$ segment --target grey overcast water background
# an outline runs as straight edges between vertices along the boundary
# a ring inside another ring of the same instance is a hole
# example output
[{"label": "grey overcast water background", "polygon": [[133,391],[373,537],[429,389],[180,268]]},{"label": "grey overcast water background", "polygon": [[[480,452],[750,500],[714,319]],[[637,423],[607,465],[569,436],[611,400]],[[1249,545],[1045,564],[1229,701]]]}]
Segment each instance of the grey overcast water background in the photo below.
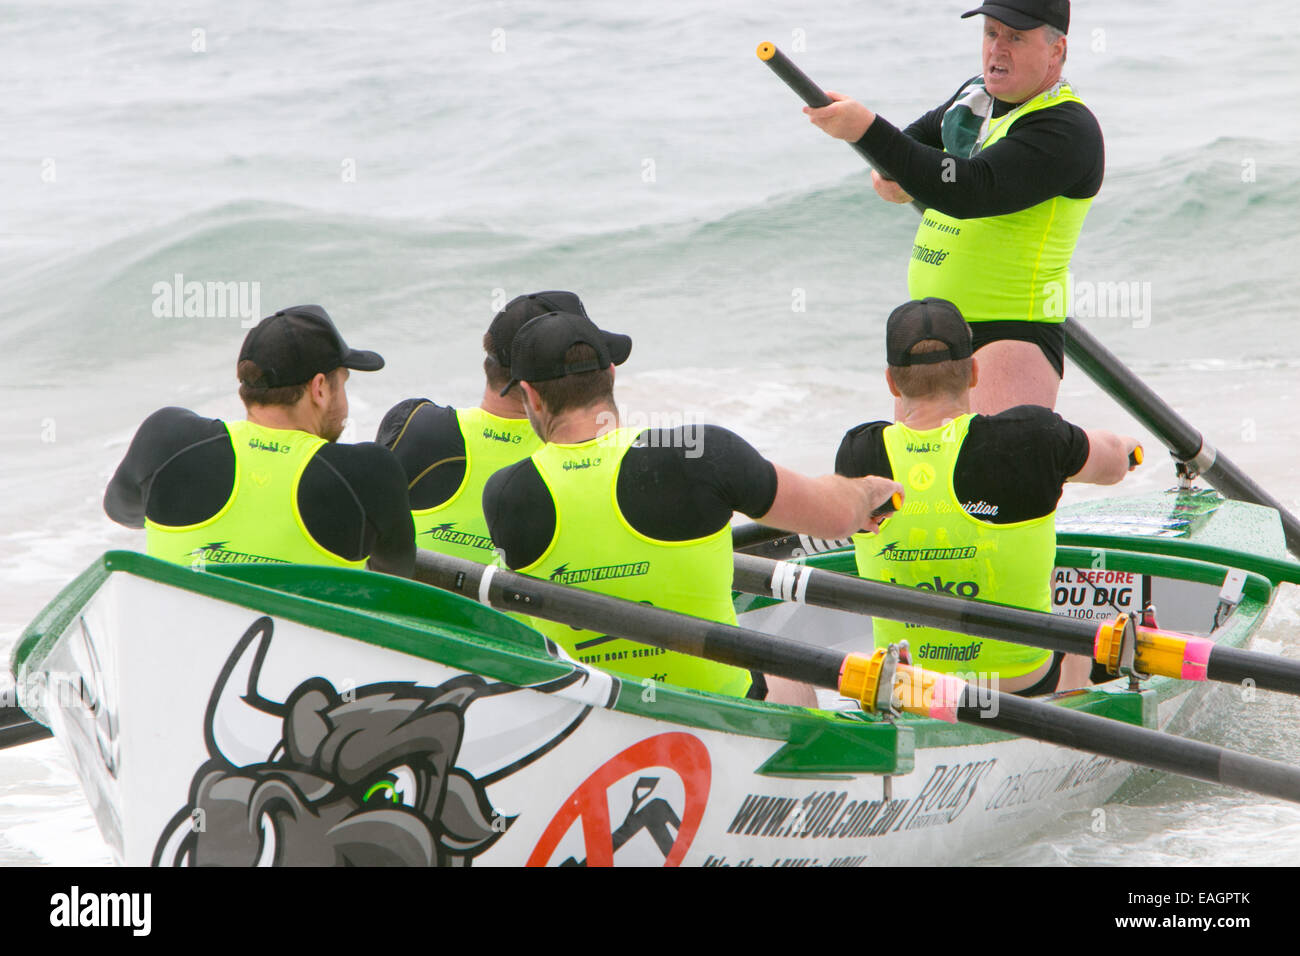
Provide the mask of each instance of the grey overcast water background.
[{"label": "grey overcast water background", "polygon": [[[776,2],[552,3],[416,3],[290,0],[276,5],[63,2],[0,4],[0,143],[0,346],[7,357],[0,387],[0,653],[62,585],[106,548],[143,546],[143,536],[111,524],[99,506],[103,489],[141,418],[168,403],[227,418],[239,417],[233,362],[244,333],[239,316],[158,316],[156,282],[256,282],[261,314],[304,301],[326,305],[351,343],[386,355],[386,370],[351,377],[352,440],[371,439],[383,411],[403,396],[474,405],[481,391],[480,335],[507,297],[549,287],[579,291],[595,321],[635,338],[631,360],[619,371],[618,398],[631,412],[726,424],[783,465],[824,473],[846,428],[891,412],[883,381],[883,319],[902,300],[915,214],[877,200],[859,157],[808,124],[795,97],[754,57],[758,42],[772,39],[821,83],[859,98],[902,127],[979,70],[980,29],[958,2],[824,0],[801,13]],[[1288,0],[1257,0],[1226,9],[1202,0],[1079,0],[1074,6],[1066,75],[1101,121],[1108,168],[1074,258],[1075,281],[1137,283],[1134,314],[1083,320],[1163,397],[1286,504],[1297,509],[1300,252],[1300,15]],[[1107,809],[1104,833],[1085,812],[980,862],[995,864],[1244,865],[1300,862],[1300,807],[1170,778]],[[0,864],[100,864],[110,860],[68,764],[51,741],[0,752]],[[1300,704],[1265,692],[1250,704],[1226,693],[1208,739],[1292,763],[1300,762]],[[1174,476],[1154,440],[1071,366],[1057,409],[1076,423],[1142,434],[1153,454],[1124,490],[1165,488]],[[1286,588],[1255,648],[1300,655],[1300,599]],[[1065,502],[1104,493],[1071,486]]]}]

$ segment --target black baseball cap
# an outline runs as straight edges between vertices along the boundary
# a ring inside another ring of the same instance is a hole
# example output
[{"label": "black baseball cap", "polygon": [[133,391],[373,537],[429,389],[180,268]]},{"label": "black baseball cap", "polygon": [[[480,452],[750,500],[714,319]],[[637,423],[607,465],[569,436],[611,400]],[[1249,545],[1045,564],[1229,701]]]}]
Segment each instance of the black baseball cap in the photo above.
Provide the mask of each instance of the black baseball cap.
[{"label": "black baseball cap", "polygon": [[1047,24],[1064,33],[1068,33],[1070,14],[1070,0],[1000,0],[994,3],[986,2],[980,7],[962,14],[962,19],[983,13],[1016,30],[1031,30]]},{"label": "black baseball cap", "polygon": [[496,359],[504,367],[509,368],[513,339],[523,325],[535,318],[553,312],[571,313],[586,317],[585,308],[577,295],[567,291],[544,291],[519,296],[509,302],[493,319],[487,331],[492,340]]},{"label": "black baseball cap", "polygon": [[[513,378],[499,394],[504,395],[519,381],[537,382],[553,380],[574,374],[606,368],[623,363],[629,356],[632,344],[629,336],[600,330],[584,315],[565,312],[553,312],[531,319],[515,334],[512,346],[510,367]],[[570,364],[565,362],[565,353],[575,344],[588,344],[596,353],[596,359]]]},{"label": "black baseball cap", "polygon": [[271,388],[303,384],[319,373],[327,373],[339,367],[367,371],[384,368],[384,360],[377,352],[349,349],[326,311],[318,305],[301,305],[282,310],[261,320],[246,336],[239,354],[239,361],[253,361],[261,371],[259,379],[245,384]]},{"label": "black baseball cap", "polygon": [[[963,359],[973,355],[971,330],[955,305],[947,300],[932,297],[921,300],[914,300],[897,307],[889,316],[886,327],[887,363],[895,368]],[[939,340],[948,345],[947,349],[913,355],[908,354],[914,346],[923,340]]]}]

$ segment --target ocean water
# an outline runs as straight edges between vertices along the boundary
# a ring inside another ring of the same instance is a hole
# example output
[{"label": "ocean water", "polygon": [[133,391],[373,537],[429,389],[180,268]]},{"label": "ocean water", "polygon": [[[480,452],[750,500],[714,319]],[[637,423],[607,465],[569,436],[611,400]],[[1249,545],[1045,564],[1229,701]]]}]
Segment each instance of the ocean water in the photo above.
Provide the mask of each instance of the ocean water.
[{"label": "ocean water", "polygon": [[[800,13],[775,2],[666,2],[640,12],[612,2],[502,2],[420,6],[396,2],[60,3],[2,5],[5,111],[0,112],[0,346],[9,358],[0,388],[0,653],[65,582],[103,549],[143,543],[102,515],[100,495],[141,418],[164,404],[238,418],[233,369],[246,315],[235,309],[169,315],[163,290],[176,282],[236,283],[264,314],[300,301],[325,304],[351,344],[386,354],[387,369],[351,378],[352,439],[369,439],[388,406],[412,394],[469,405],[481,394],[479,337],[508,297],[546,287],[577,290],[599,324],[633,336],[633,358],[619,370],[618,399],[632,411],[726,424],[780,463],[817,474],[829,470],[842,431],[891,409],[883,378],[883,319],[903,298],[914,213],[877,200],[858,156],[809,125],[797,100],[753,55],[759,41],[774,40],[823,85],[860,98],[898,126],[938,103],[979,68],[979,29],[960,4],[832,0]],[[1092,0],[1075,5],[1066,75],[1101,120],[1108,170],[1073,260],[1076,283],[1121,283],[1133,293],[1126,313],[1085,316],[1087,325],[1165,399],[1283,502],[1298,509],[1300,354],[1293,304],[1300,299],[1300,118],[1285,106],[1300,96],[1300,19],[1284,0],[1260,0],[1231,23],[1209,2]],[[1294,863],[1300,856],[1297,807],[1168,778],[1112,807],[1106,834],[1076,819],[984,863],[1218,865]],[[0,864],[108,862],[66,761],[49,742],[0,752]],[[1209,739],[1297,763],[1296,702],[1264,693],[1254,704],[1225,704]],[[1158,446],[1076,369],[1068,368],[1058,409],[1077,423],[1138,434]],[[1300,655],[1300,598],[1285,588],[1259,642],[1276,653]],[[1125,484],[1137,492],[1169,486],[1173,470],[1157,454]],[[1066,501],[1103,493],[1070,487]]]}]

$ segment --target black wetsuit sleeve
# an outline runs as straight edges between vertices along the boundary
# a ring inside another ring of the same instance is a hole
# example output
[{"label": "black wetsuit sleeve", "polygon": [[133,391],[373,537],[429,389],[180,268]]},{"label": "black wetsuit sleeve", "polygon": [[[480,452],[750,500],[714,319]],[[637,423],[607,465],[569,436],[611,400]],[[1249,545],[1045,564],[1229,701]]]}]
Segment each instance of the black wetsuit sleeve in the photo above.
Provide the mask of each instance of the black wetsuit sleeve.
[{"label": "black wetsuit sleeve", "polygon": [[556,511],[550,492],[532,460],[525,459],[515,464],[499,470],[488,479],[483,492],[482,505],[490,536],[497,548],[503,552],[506,566],[514,570],[533,564],[544,554],[554,536],[556,528]]},{"label": "black wetsuit sleeve", "polygon": [[892,470],[884,444],[883,431],[890,423],[882,421],[861,424],[846,433],[838,450],[835,461],[835,473],[846,477],[857,478],[868,476],[878,476],[893,479]]},{"label": "black wetsuit sleeve", "polygon": [[391,451],[375,443],[345,444],[332,443],[322,446],[305,467],[298,489],[298,508],[308,532],[324,548],[350,561],[369,557],[370,569],[407,577],[414,573],[415,537],[404,472]]},{"label": "black wetsuit sleeve", "polygon": [[454,408],[438,405],[425,399],[407,399],[390,410],[381,423],[377,437],[378,442],[393,451],[406,476],[411,507],[416,510],[424,510],[443,504],[455,494],[464,480],[466,464],[466,447]]},{"label": "black wetsuit sleeve", "polygon": [[729,524],[735,511],[757,519],[771,510],[777,491],[776,467],[743,439],[725,428],[707,425],[645,430],[623,459],[617,485],[617,498],[620,510],[634,529],[654,539],[672,541],[690,540],[713,534]]},{"label": "black wetsuit sleeve", "polygon": [[229,499],[234,485],[234,454],[225,425],[221,420],[203,418],[183,408],[168,407],[151,414],[140,426],[106,490],[102,504],[110,519],[131,528],[142,528],[146,518],[165,525],[182,526],[199,523],[215,515]]},{"label": "black wetsuit sleeve", "polygon": [[1020,405],[993,416],[975,416],[954,469],[954,492],[964,508],[975,517],[998,525],[1040,518],[1055,511],[1065,482],[1082,468],[1089,455],[1089,443],[1085,432],[1050,410],[1036,405]]},{"label": "black wetsuit sleeve", "polygon": [[978,218],[1014,213],[1057,196],[1083,200],[1099,192],[1104,172],[1104,146],[1099,125],[1091,112],[1079,103],[1065,103],[1052,108],[1034,111],[1016,120],[1002,139],[968,159],[948,154],[932,141],[934,122],[933,111],[918,121],[927,139],[914,139],[878,116],[858,142],[907,192],[924,205],[959,219]]}]

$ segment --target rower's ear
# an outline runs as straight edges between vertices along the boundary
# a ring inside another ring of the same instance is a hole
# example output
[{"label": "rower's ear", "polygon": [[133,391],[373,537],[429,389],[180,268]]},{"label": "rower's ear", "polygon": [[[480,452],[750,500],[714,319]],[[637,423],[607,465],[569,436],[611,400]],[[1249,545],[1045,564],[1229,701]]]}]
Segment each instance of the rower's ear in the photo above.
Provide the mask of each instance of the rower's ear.
[{"label": "rower's ear", "polygon": [[886,368],[885,374],[886,382],[891,394],[892,395],[897,398],[902,398],[901,392],[896,385],[890,369]]},{"label": "rower's ear", "polygon": [[971,374],[969,386],[971,389],[975,388],[978,382],[979,374],[979,364],[977,359],[972,356],[971,365]]},{"label": "rower's ear", "polygon": [[314,403],[322,405],[328,404],[330,389],[330,384],[326,373],[318,373],[307,383],[307,390],[313,400]]},{"label": "rower's ear", "polygon": [[518,386],[523,394],[526,406],[536,414],[541,414],[543,410],[539,393],[533,387],[530,383],[524,381],[520,381]]}]

